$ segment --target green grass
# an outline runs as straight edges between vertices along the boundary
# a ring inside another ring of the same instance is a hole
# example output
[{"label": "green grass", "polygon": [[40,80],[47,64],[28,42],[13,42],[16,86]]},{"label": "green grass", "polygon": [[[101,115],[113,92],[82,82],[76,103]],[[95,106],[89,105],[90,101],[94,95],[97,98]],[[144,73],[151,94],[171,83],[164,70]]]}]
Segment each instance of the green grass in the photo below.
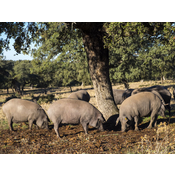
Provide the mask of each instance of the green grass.
[{"label": "green grass", "polygon": [[40,104],[45,103],[51,103],[54,99],[55,95],[51,94],[47,94],[49,95],[44,95],[40,96],[38,101],[36,102]]},{"label": "green grass", "polygon": [[[141,120],[142,125],[144,123],[145,123],[149,122],[151,119],[150,115],[149,117],[143,117]],[[158,119],[165,119],[161,116],[158,116],[157,120]],[[166,119],[169,118],[169,115],[166,115]]]},{"label": "green grass", "polygon": [[0,119],[0,129],[8,129],[9,128],[8,123],[6,119]]},{"label": "green grass", "polygon": [[[0,119],[0,129],[9,129],[8,123],[6,119]],[[28,128],[28,125],[24,125],[20,123],[13,123],[13,128],[22,127],[20,128],[24,129]]]}]

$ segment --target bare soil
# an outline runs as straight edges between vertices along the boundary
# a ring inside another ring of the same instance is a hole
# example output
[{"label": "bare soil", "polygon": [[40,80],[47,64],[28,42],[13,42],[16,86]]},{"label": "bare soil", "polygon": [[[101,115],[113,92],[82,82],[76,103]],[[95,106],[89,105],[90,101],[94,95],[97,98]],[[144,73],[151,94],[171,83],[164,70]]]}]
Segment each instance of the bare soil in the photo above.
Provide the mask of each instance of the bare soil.
[{"label": "bare soil", "polygon": [[[112,130],[106,130],[102,132],[99,131],[94,128],[89,127],[89,134],[85,136],[83,129],[81,125],[65,125],[60,127],[60,133],[61,139],[57,137],[53,128],[53,124],[49,126],[49,131],[44,129],[37,129],[33,128],[30,132],[28,129],[21,126],[16,127],[14,132],[10,132],[9,129],[0,130],[0,154],[45,154],[56,154],[60,153],[62,154],[66,153],[73,154],[79,154],[83,153],[90,154],[108,154],[137,153],[137,147],[140,143],[142,137],[148,135],[150,140],[154,142],[156,138],[155,139],[156,133],[155,128],[150,129],[144,128],[149,124],[147,123],[140,126],[140,131],[129,130],[128,132],[123,132],[119,131],[118,132],[119,128],[115,128]],[[157,122],[164,122],[163,118]],[[171,123],[175,121],[174,119],[171,119]]]}]

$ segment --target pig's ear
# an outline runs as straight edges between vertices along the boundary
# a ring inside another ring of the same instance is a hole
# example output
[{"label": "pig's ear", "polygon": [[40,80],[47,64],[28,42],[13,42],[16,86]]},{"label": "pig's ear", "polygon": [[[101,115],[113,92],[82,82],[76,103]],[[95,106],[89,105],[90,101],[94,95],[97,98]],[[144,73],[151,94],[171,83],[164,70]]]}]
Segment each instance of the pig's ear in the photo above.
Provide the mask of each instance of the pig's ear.
[{"label": "pig's ear", "polygon": [[103,123],[105,122],[105,117],[104,119],[103,115],[100,116],[99,115],[97,119]]}]

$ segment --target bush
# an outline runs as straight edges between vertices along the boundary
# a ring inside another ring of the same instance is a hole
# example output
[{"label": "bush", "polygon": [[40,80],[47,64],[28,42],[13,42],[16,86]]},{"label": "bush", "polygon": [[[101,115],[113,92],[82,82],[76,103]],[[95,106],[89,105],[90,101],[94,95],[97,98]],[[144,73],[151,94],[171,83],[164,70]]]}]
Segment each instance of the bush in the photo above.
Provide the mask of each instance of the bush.
[{"label": "bush", "polygon": [[45,103],[51,103],[54,99],[55,95],[51,94],[49,94],[45,96],[44,95],[40,96],[38,101],[37,102],[38,104]]}]

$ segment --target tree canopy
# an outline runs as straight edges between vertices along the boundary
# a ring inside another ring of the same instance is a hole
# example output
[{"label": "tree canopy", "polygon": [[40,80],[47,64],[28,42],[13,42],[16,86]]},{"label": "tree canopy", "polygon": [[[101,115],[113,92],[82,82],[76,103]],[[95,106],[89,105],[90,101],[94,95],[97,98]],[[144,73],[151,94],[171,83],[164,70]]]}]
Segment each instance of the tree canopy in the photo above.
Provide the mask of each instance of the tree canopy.
[{"label": "tree canopy", "polygon": [[[105,41],[105,45],[109,50],[109,56],[110,78],[113,83],[119,82],[123,79],[127,79],[129,81],[137,81],[141,79],[159,79],[163,77],[170,78],[174,78],[174,56],[174,23],[143,23],[139,22],[131,23],[121,23],[118,22],[114,23],[105,23],[107,35],[103,37]],[[57,64],[59,63],[63,68],[67,67],[66,71],[72,72],[72,77],[74,71],[71,67],[73,66],[79,70],[77,81],[81,81],[81,79],[87,80],[88,76],[88,83],[90,83],[90,79],[88,71],[88,65],[82,39],[82,35],[79,29],[75,29],[75,23],[68,24],[66,23],[54,23],[51,22],[47,23],[0,23],[1,34],[6,34],[7,38],[3,40],[1,38],[0,47],[0,52],[2,55],[4,49],[9,49],[9,43],[11,38],[15,39],[14,47],[18,54],[21,52],[31,54],[35,58],[33,59],[41,60],[41,65],[43,60],[54,60]],[[34,48],[28,48],[33,41],[36,47]],[[69,79],[62,75],[62,77],[65,77],[65,81],[69,84]],[[82,75],[87,74],[87,77]],[[61,69],[57,69],[58,72]],[[70,73],[66,72],[64,73],[68,74]],[[57,77],[59,77],[57,72]]]}]

